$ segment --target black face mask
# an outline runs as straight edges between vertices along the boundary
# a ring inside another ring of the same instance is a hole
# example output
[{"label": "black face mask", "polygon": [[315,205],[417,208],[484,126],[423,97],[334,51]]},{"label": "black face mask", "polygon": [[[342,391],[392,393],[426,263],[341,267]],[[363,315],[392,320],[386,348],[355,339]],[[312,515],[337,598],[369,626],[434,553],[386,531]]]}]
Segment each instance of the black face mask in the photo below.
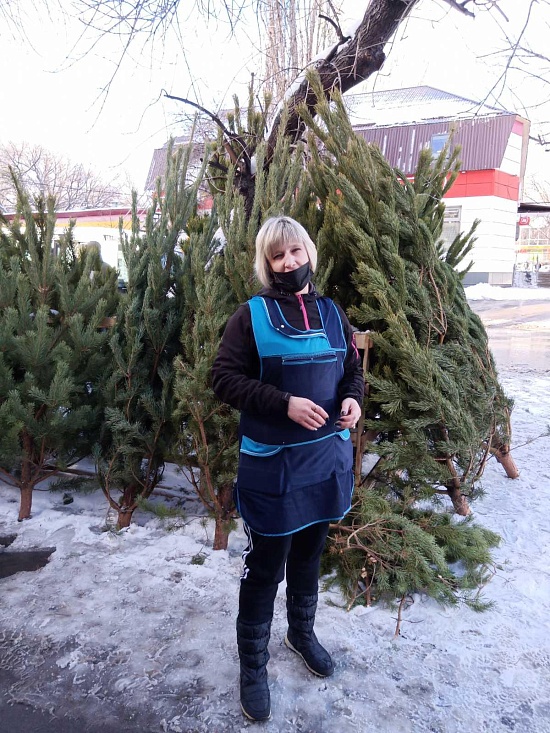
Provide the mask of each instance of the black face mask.
[{"label": "black face mask", "polygon": [[309,261],[303,265],[294,270],[286,272],[276,273],[272,271],[272,282],[276,288],[288,293],[296,293],[302,290],[310,282],[312,274]]}]

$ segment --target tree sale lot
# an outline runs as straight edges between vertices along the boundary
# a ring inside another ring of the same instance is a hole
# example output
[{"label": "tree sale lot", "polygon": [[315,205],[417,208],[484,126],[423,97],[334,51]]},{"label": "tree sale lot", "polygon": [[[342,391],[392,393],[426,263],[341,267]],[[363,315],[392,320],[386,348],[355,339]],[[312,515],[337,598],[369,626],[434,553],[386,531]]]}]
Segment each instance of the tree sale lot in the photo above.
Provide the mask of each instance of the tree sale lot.
[{"label": "tree sale lot", "polygon": [[[489,455],[508,458],[510,402],[500,387],[482,323],[468,307],[458,271],[473,242],[473,231],[459,236],[444,255],[439,245],[444,206],[441,200],[459,170],[458,154],[421,158],[414,185],[390,167],[377,150],[355,137],[338,94],[326,102],[320,76],[310,75],[308,81],[317,98],[317,118],[300,108],[308,139],[297,143],[280,133],[274,146],[263,138],[266,112],[255,112],[251,92],[249,108],[230,120],[230,145],[223,136],[191,185],[186,180],[191,148],[170,152],[167,177],[141,232],[137,218],[123,245],[129,276],[126,294],[117,294],[115,272],[101,267],[93,251],[77,257],[68,234],[58,258],[51,252],[55,214],[52,200],[34,212],[20,188],[21,219],[2,227],[2,297],[0,369],[0,469],[5,481],[21,490],[20,520],[30,517],[32,489],[46,477],[67,472],[85,454],[93,453],[99,482],[120,528],[128,526],[135,510],[159,485],[167,459],[177,461],[215,522],[214,548],[224,548],[235,517],[231,491],[238,457],[237,414],[214,398],[209,373],[226,319],[257,290],[252,268],[255,235],[262,220],[274,213],[288,213],[305,225],[319,248],[318,288],[339,301],[359,328],[371,332],[375,354],[366,376],[369,388],[365,403],[365,436],[360,447],[379,456],[376,467],[363,477],[358,469],[355,505],[345,521],[334,527],[327,560],[353,602],[397,595],[403,604],[409,592],[420,587],[446,604],[462,599],[481,609],[475,590],[484,582],[497,536],[472,522],[469,504],[479,493],[478,485]],[[196,192],[208,165],[216,203],[211,218],[195,217]],[[244,139],[257,165],[253,191],[242,192],[242,157],[234,154]],[[115,316],[114,327],[104,330],[105,318]]]}]

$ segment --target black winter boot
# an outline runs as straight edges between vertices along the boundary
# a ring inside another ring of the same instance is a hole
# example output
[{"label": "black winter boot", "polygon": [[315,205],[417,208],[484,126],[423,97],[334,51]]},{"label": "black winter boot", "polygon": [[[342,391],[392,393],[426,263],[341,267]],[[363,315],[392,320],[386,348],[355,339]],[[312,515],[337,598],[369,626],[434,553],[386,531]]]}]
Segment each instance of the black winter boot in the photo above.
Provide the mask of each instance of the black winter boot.
[{"label": "black winter boot", "polygon": [[328,677],[334,673],[334,665],[329,654],[318,641],[313,630],[317,605],[318,594],[310,595],[290,594],[287,589],[287,615],[289,626],[285,641],[286,646],[301,656],[307,668],[315,674],[321,677]]},{"label": "black winter boot", "polygon": [[267,663],[269,659],[268,645],[270,637],[271,621],[258,624],[247,624],[237,620],[237,638],[240,663],[240,699],[242,712],[249,719],[255,721],[261,721],[269,719],[271,715],[270,700],[270,694],[268,686]]}]

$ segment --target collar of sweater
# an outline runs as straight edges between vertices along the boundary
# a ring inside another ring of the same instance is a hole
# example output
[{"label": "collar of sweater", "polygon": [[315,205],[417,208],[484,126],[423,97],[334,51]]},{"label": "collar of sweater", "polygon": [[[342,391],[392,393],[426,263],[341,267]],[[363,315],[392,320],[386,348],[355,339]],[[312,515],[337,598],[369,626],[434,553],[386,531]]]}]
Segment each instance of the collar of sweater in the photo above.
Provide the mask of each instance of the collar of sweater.
[{"label": "collar of sweater", "polygon": [[[261,298],[263,296],[272,298],[277,301],[294,300],[293,302],[299,302],[295,294],[286,292],[271,287],[269,288],[263,288],[258,294]],[[309,292],[302,295],[304,301],[313,301],[320,297],[316,290],[314,285],[310,281],[309,288]]]}]

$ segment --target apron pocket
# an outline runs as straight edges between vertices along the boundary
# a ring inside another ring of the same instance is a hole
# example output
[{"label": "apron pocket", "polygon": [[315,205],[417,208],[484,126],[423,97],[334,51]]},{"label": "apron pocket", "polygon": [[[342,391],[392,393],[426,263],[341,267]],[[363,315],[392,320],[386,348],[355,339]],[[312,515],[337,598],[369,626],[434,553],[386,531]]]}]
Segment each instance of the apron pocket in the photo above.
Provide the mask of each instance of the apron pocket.
[{"label": "apron pocket", "polygon": [[281,390],[300,397],[305,397],[313,401],[332,400],[339,380],[337,372],[338,364],[336,355],[333,351],[322,354],[317,354],[310,357],[304,356],[282,356],[282,381]]},{"label": "apron pocket", "polygon": [[237,483],[239,488],[251,492],[279,496],[283,494],[285,486],[284,465],[280,454],[283,450],[283,446],[263,444],[244,436],[241,442]]}]

